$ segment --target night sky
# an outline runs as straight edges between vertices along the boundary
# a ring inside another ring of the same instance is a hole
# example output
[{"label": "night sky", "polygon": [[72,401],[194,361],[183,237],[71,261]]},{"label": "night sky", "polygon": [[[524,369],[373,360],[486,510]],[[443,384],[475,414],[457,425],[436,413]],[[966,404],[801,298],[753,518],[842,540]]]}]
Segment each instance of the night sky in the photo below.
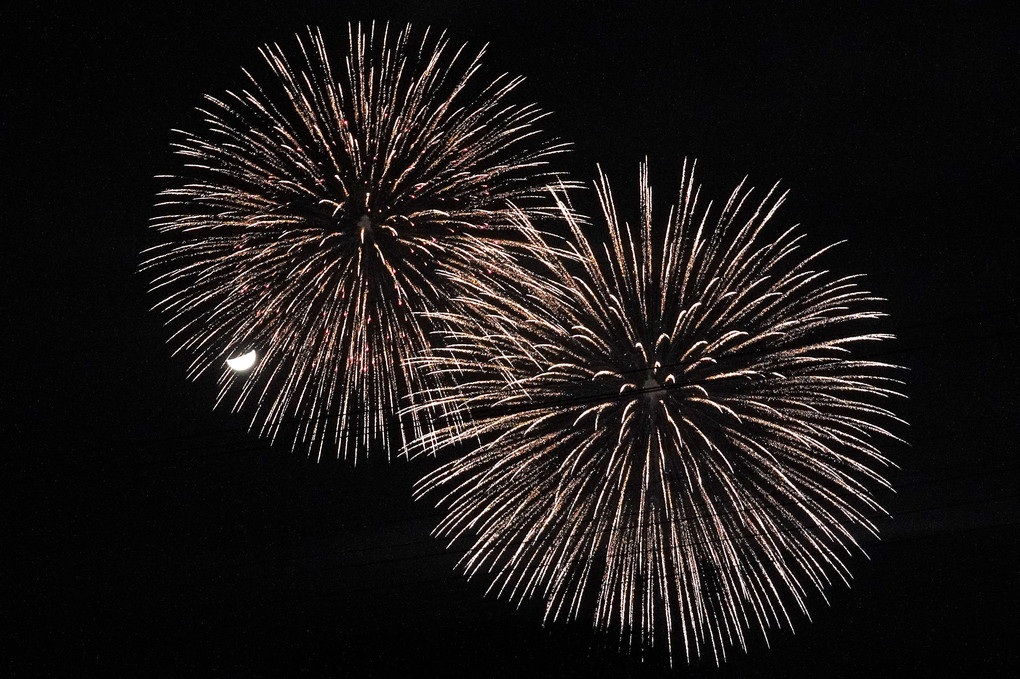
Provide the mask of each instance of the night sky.
[{"label": "night sky", "polygon": [[[4,529],[0,608],[7,623],[0,672],[17,676],[143,673],[248,675],[277,674],[512,676],[829,676],[1011,675],[1016,669],[1017,425],[1016,338],[1017,172],[1015,23],[989,7],[721,10],[680,3],[666,13],[601,2],[458,2],[180,3],[121,11],[6,10],[4,105],[0,120],[5,176],[3,298],[5,366],[0,393]],[[584,622],[542,626],[540,606],[516,609],[454,573],[457,554],[429,536],[439,514],[425,502],[411,502],[411,485],[432,463],[315,461],[285,445],[271,446],[248,432],[245,416],[212,409],[214,385],[186,381],[184,359],[172,358],[138,265],[159,184],[153,176],[174,171],[171,128],[194,128],[201,96],[239,86],[242,66],[259,66],[258,46],[270,41],[291,48],[294,34],[316,24],[339,47],[349,21],[373,19],[449,29],[453,42],[489,43],[485,74],[518,73],[528,78],[515,97],[553,112],[544,128],[575,145],[562,168],[588,181],[599,164],[612,180],[622,209],[636,210],[638,163],[647,156],[661,212],[675,193],[683,158],[696,158],[705,192],[723,199],[744,176],[763,189],[778,180],[792,192],[777,221],[802,224],[813,246],[848,240],[824,262],[841,273],[867,272],[867,287],[887,299],[884,329],[899,336],[881,355],[907,367],[906,444],[885,447],[902,469],[889,474],[897,492],[879,495],[892,516],[879,522],[884,539],[852,563],[854,586],[830,588],[830,603],[813,600],[812,619],[771,635],[771,650],[757,639],[719,670],[708,660],[671,671],[662,655],[623,652]]]}]

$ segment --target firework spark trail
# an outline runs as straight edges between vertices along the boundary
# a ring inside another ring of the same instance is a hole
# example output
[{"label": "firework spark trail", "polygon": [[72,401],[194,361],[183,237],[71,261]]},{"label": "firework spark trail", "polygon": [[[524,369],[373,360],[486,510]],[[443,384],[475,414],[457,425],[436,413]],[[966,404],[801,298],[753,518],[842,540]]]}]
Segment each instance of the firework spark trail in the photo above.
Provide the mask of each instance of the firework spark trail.
[{"label": "firework spark trail", "polygon": [[[857,276],[838,277],[810,268],[822,252],[800,257],[794,228],[766,238],[770,220],[784,199],[773,188],[757,206],[741,183],[720,211],[701,207],[691,168],[685,163],[679,200],[662,226],[654,222],[646,165],[641,166],[639,228],[620,223],[605,176],[596,185],[608,234],[606,244],[590,238],[565,208],[571,236],[566,245],[548,246],[537,255],[544,273],[520,281],[516,296],[477,290],[469,302],[483,313],[471,316],[440,314],[456,331],[443,331],[447,346],[415,361],[436,376],[457,374],[458,389],[439,388],[409,411],[461,416],[466,422],[429,431],[409,446],[411,454],[467,450],[422,479],[416,492],[433,496],[447,512],[436,533],[470,545],[460,565],[469,575],[486,574],[494,591],[517,602],[534,595],[544,599],[547,620],[592,615],[594,623],[644,647],[665,639],[671,659],[681,651],[689,659],[707,652],[719,663],[734,644],[746,649],[746,631],[793,625],[793,609],[805,614],[809,594],[850,576],[846,563],[860,530],[876,533],[868,515],[881,510],[872,490],[888,485],[877,469],[890,464],[876,446],[896,417],[881,403],[896,394],[889,364],[853,358],[853,347],[890,337],[854,329],[884,315],[871,309],[880,300],[857,287]],[[520,214],[521,230],[528,232],[527,215]],[[532,230],[536,243],[548,240]]]},{"label": "firework spark trail", "polygon": [[[355,460],[372,445],[382,444],[390,455],[408,435],[422,431],[417,415],[397,416],[401,397],[430,389],[408,361],[426,351],[433,322],[414,313],[448,309],[465,282],[481,287],[517,273],[509,245],[510,200],[537,219],[556,210],[543,188],[558,175],[547,168],[549,159],[567,146],[544,137],[535,125],[546,115],[531,105],[513,105],[507,98],[523,79],[502,76],[486,84],[476,76],[484,50],[471,58],[464,47],[454,50],[445,37],[359,25],[348,27],[348,53],[340,69],[331,62],[319,30],[298,39],[299,61],[293,62],[276,44],[260,50],[272,75],[262,83],[245,70],[249,88],[217,98],[208,95],[202,134],[182,132],[174,151],[185,159],[185,172],[169,178],[154,225],[162,241],[144,254],[143,270],[151,272],[158,310],[167,317],[176,351],[190,358],[189,377],[219,370],[220,401],[232,401],[236,410],[250,405],[261,434],[275,438],[284,426],[296,423],[295,441],[310,442],[320,457],[328,446]],[[248,377],[224,369],[225,357],[255,347],[261,359]]]}]

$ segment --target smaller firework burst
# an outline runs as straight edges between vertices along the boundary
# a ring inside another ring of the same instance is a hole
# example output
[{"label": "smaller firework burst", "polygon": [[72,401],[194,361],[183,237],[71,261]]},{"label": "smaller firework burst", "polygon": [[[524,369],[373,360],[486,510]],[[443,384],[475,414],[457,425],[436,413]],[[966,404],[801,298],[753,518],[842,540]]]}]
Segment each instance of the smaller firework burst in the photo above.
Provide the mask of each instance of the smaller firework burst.
[{"label": "smaller firework burst", "polygon": [[570,244],[541,252],[542,275],[520,280],[516,296],[479,290],[470,303],[485,316],[449,318],[462,329],[445,334],[447,347],[419,360],[435,375],[456,374],[458,389],[434,392],[420,409],[455,412],[470,424],[438,429],[414,442],[415,453],[458,453],[417,485],[448,512],[436,532],[469,547],[460,565],[468,575],[489,578],[493,591],[518,602],[533,595],[544,599],[547,619],[584,617],[642,647],[665,640],[671,657],[709,655],[720,663],[731,645],[746,648],[746,632],[792,624],[795,609],[806,614],[809,595],[850,576],[847,563],[861,531],[875,533],[872,517],[881,510],[873,491],[888,485],[878,470],[890,464],[877,447],[894,415],[882,404],[896,392],[889,365],[854,355],[888,335],[860,331],[862,326],[884,315],[874,310],[877,298],[859,288],[857,276],[838,277],[812,267],[822,252],[802,257],[794,228],[771,234],[770,221],[784,198],[773,188],[758,204],[741,184],[720,210],[703,206],[686,163],[678,202],[665,220],[654,222],[646,165],[641,168],[638,228],[621,224],[605,177],[597,185],[607,240],[590,236],[564,208]]},{"label": "smaller firework burst", "polygon": [[[506,245],[510,200],[534,218],[546,213],[543,186],[557,176],[546,164],[566,146],[542,135],[536,124],[546,115],[532,105],[514,105],[509,98],[522,79],[502,76],[486,83],[477,78],[481,57],[452,47],[444,34],[350,25],[346,52],[339,62],[330,59],[322,33],[311,29],[290,57],[276,45],[261,49],[270,76],[250,79],[247,90],[207,99],[202,133],[183,133],[175,148],[186,164],[162,194],[155,226],[161,242],[147,253],[143,269],[150,272],[177,351],[190,359],[189,376],[219,372],[222,399],[253,411],[253,423],[264,435],[276,437],[284,426],[319,455],[328,450],[355,460],[372,448],[390,453],[422,425],[415,415],[397,417],[401,397],[429,389],[408,361],[427,350],[431,326],[414,312],[442,310],[461,294],[462,280],[476,287],[501,276],[515,276],[515,261]],[[258,363],[244,374],[226,369],[225,359],[257,349]]]}]

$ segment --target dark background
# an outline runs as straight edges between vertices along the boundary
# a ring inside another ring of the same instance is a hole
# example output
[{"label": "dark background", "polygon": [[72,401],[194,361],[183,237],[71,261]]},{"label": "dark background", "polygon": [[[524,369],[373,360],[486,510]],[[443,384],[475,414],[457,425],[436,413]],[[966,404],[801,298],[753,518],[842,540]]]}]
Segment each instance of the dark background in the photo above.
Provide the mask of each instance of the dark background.
[{"label": "dark background", "polygon": [[410,501],[410,487],[428,464],[319,462],[248,435],[244,417],[211,409],[213,388],[185,381],[183,360],[171,358],[137,267],[159,174],[174,170],[170,128],[192,125],[200,97],[239,85],[241,66],[259,66],[258,46],[272,40],[288,46],[307,23],[321,26],[339,48],[348,20],[375,19],[449,28],[455,42],[491,43],[485,72],[527,75],[518,100],[533,100],[554,113],[546,129],[576,144],[563,166],[581,178],[592,178],[597,162],[613,177],[620,206],[634,210],[638,161],[648,156],[660,212],[675,191],[681,159],[696,156],[705,191],[721,200],[744,175],[763,189],[779,179],[793,191],[778,220],[805,225],[812,246],[849,240],[825,262],[842,273],[868,272],[870,289],[889,299],[887,329],[900,337],[882,356],[908,367],[907,446],[888,446],[902,470],[890,473],[898,492],[881,497],[892,516],[879,522],[885,539],[853,562],[853,587],[834,586],[796,630],[772,633],[770,650],[757,640],[718,671],[707,661],[674,673],[699,676],[822,676],[1007,675],[1016,670],[1017,424],[1016,345],[1016,35],[1014,22],[987,5],[855,8],[715,9],[680,3],[666,13],[629,3],[475,2],[169,3],[162,7],[72,12],[44,6],[5,10],[4,197],[4,368],[2,382],[4,569],[0,613],[7,624],[0,671],[18,675],[104,673],[286,674],[508,676],[657,676],[671,673],[662,657],[623,653],[583,622],[542,627],[538,608],[516,610],[453,573],[456,555],[428,536],[437,516],[427,504]]}]

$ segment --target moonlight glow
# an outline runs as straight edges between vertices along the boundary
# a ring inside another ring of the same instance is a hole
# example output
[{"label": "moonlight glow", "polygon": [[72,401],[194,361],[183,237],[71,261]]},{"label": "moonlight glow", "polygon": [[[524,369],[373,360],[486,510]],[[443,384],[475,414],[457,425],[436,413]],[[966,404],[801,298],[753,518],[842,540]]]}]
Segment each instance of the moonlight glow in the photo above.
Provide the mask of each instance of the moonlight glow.
[{"label": "moonlight glow", "polygon": [[257,357],[256,351],[252,350],[244,354],[226,360],[227,365],[233,370],[239,372],[247,371],[255,364]]}]

